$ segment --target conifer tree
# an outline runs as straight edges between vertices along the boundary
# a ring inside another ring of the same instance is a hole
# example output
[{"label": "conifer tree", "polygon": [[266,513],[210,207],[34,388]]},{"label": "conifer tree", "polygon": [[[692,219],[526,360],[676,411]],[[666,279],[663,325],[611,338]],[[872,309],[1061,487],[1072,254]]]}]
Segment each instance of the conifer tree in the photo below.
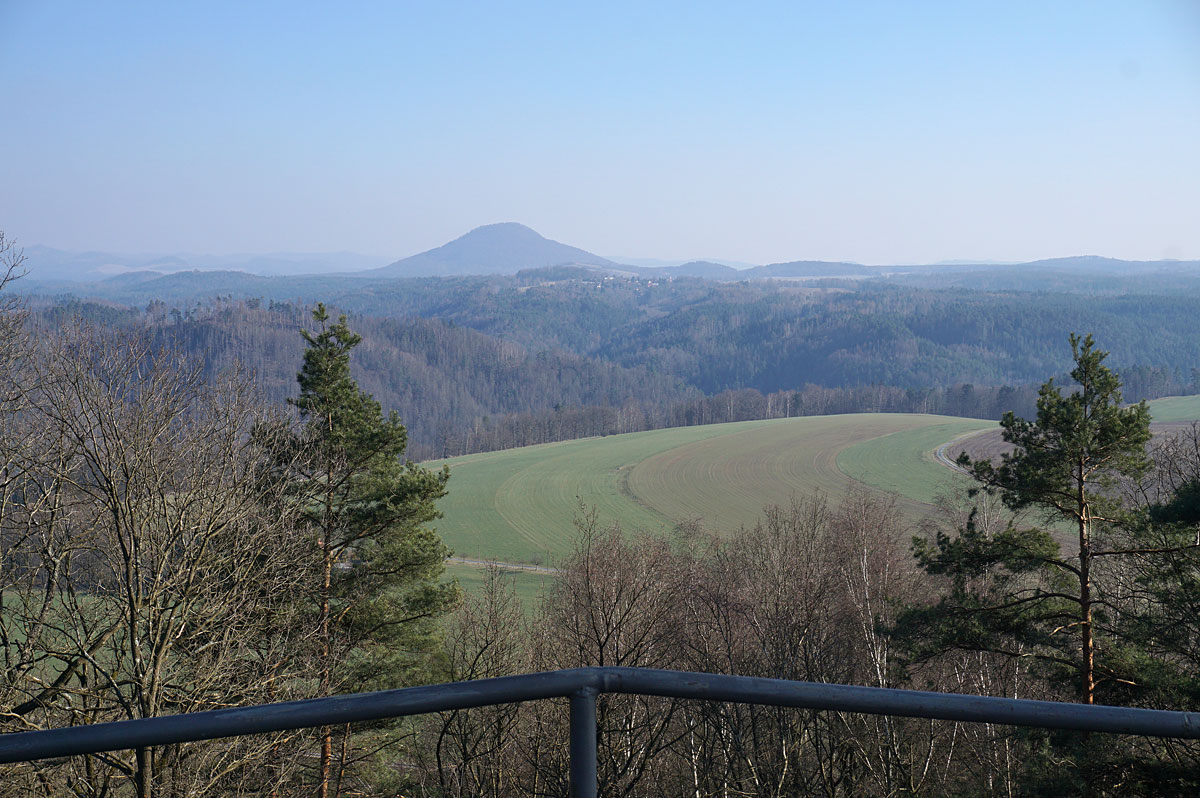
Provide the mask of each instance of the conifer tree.
[{"label": "conifer tree", "polygon": [[[299,377],[299,396],[291,401],[298,410],[302,424],[291,454],[296,470],[292,484],[322,556],[322,571],[317,589],[320,693],[391,688],[410,683],[427,659],[436,639],[436,621],[458,601],[457,585],[438,582],[448,551],[427,524],[439,515],[434,502],[444,494],[449,471],[434,472],[402,459],[407,445],[406,430],[395,412],[384,415],[378,402],[359,388],[350,371],[350,353],[362,340],[348,328],[344,315],[332,324],[323,303],[312,312],[316,331],[301,331],[307,346]],[[322,743],[319,795],[336,794],[341,774],[331,786],[332,734],[326,729]]]},{"label": "conifer tree", "polygon": [[[922,638],[928,651],[953,647],[1009,653],[1019,651],[1076,674],[1079,701],[1093,704],[1098,683],[1114,675],[1097,669],[1097,611],[1105,603],[1097,591],[1095,568],[1099,561],[1129,553],[1108,534],[1129,517],[1113,493],[1119,479],[1140,477],[1148,468],[1149,412],[1144,402],[1122,408],[1119,377],[1102,363],[1108,353],[1095,349],[1093,338],[1070,335],[1075,366],[1070,375],[1078,387],[1065,395],[1052,378],[1040,388],[1035,421],[1019,418],[1009,411],[1001,422],[1004,440],[1015,447],[996,463],[963,455],[958,459],[984,490],[996,493],[1011,510],[1036,510],[1047,526],[1029,529],[1008,528],[992,536],[977,527],[973,517],[957,535],[939,534],[934,541],[915,540],[917,559],[928,572],[952,577],[952,590],[937,607],[907,613],[900,630]],[[1054,532],[1069,523],[1078,545],[1063,551]]]}]

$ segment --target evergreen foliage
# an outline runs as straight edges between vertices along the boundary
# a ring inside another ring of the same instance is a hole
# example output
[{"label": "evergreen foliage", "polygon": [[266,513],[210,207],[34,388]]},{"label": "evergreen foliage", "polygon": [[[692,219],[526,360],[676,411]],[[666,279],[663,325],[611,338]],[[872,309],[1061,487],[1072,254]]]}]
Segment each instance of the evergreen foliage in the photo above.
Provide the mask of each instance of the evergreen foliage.
[{"label": "evergreen foliage", "polygon": [[[290,443],[291,487],[302,507],[304,520],[322,553],[323,573],[316,594],[319,605],[320,694],[401,687],[422,680],[438,642],[438,620],[458,602],[457,584],[438,582],[448,552],[428,524],[438,516],[435,501],[444,495],[449,471],[434,472],[403,460],[408,435],[396,412],[384,415],[378,402],[359,389],[350,372],[350,353],[362,340],[348,328],[345,316],[332,324],[323,304],[311,314],[318,330],[302,332],[307,346],[298,379],[300,393],[292,402],[300,413],[301,427]],[[326,795],[331,775],[331,734],[324,734],[320,782],[321,794]]]},{"label": "evergreen foliage", "polygon": [[[1106,646],[1100,645],[1101,662],[1097,663],[1097,619],[1103,629],[1109,603],[1095,579],[1096,560],[1127,553],[1114,547],[1119,530],[1128,527],[1129,516],[1114,495],[1117,479],[1138,479],[1150,467],[1145,448],[1149,440],[1149,411],[1144,403],[1122,408],[1119,378],[1102,363],[1107,353],[1096,349],[1093,338],[1070,335],[1076,388],[1065,395],[1052,378],[1039,391],[1036,419],[1031,421],[1007,412],[1001,422],[1004,440],[1015,448],[998,462],[974,461],[965,453],[958,459],[984,490],[997,494],[1010,510],[1035,509],[1047,526],[1025,529],[1009,528],[996,532],[979,528],[974,512],[957,535],[938,534],[933,541],[914,540],[917,561],[927,572],[950,577],[952,588],[937,607],[913,611],[903,620],[912,630],[924,628],[928,634],[917,647],[928,651],[958,647],[1034,657],[1054,669],[1076,673],[1079,700],[1093,704],[1098,681],[1120,680],[1120,675],[1103,661]],[[1073,527],[1079,543],[1074,551],[1062,552],[1055,525],[1067,522]],[[1079,644],[1069,642],[1070,632],[1078,631]]]},{"label": "evergreen foliage", "polygon": [[[301,445],[304,453],[307,520],[319,533],[321,543],[338,566],[331,580],[337,616],[343,619],[358,644],[370,647],[372,659],[384,658],[396,666],[407,654],[411,668],[432,645],[436,619],[455,603],[457,592],[450,584],[437,584],[448,551],[427,524],[439,516],[434,502],[444,494],[449,471],[434,472],[402,459],[407,445],[406,430],[395,412],[384,415],[378,402],[359,388],[350,374],[350,352],[362,339],[349,330],[344,316],[331,325],[324,305],[319,305],[312,315],[320,330],[302,332],[307,347],[298,380],[301,392],[294,401],[303,422]],[[357,681],[360,686],[405,680],[391,667]],[[379,622],[382,616],[393,618],[392,622]]]},{"label": "evergreen foliage", "polygon": [[[927,573],[948,578],[947,590],[936,604],[908,609],[893,628],[914,661],[930,661],[952,649],[986,652],[1019,663],[1032,661],[1048,698],[1072,694],[1080,701],[1179,709],[1194,707],[1200,694],[1200,629],[1195,620],[1200,594],[1200,561],[1197,557],[1196,481],[1185,480],[1159,502],[1140,506],[1130,501],[1131,491],[1153,466],[1147,452],[1150,416],[1144,403],[1122,407],[1119,378],[1103,364],[1106,353],[1096,349],[1092,337],[1071,336],[1074,389],[1066,394],[1051,379],[1041,387],[1035,421],[1006,414],[1002,422],[1005,440],[1015,448],[996,463],[959,458],[980,486],[971,492],[996,495],[1011,511],[1032,511],[1045,524],[1025,529],[1010,519],[1003,527],[977,504],[960,530],[913,540],[918,563]],[[1024,788],[1066,794],[1192,794],[1198,786],[1190,748],[1150,739],[1116,746],[1105,737],[1029,732],[1032,759]],[[1064,546],[1068,525],[1074,533],[1074,546]]]}]

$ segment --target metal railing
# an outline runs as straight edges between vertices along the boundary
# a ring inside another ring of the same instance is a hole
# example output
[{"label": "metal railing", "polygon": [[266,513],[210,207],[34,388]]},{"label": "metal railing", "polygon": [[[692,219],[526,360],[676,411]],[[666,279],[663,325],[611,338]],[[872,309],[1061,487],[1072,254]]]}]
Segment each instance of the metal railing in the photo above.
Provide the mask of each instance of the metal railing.
[{"label": "metal railing", "polygon": [[619,693],[935,719],[1175,738],[1200,739],[1200,713],[1168,711],[792,681],[764,678],[635,668],[591,667],[419,687],[46,730],[0,735],[0,764],[269,732],[326,726],[459,709],[563,697],[570,699],[570,774],[571,796],[594,797],[597,791],[596,700],[600,693]]}]

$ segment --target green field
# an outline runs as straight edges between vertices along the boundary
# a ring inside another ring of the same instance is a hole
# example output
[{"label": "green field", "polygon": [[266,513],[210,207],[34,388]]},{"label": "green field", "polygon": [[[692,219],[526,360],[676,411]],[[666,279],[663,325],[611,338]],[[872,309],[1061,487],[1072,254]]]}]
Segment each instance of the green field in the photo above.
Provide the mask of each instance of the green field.
[{"label": "green field", "polygon": [[[820,490],[836,501],[852,483],[843,468],[868,485],[901,492],[901,508],[910,518],[924,515],[941,479],[953,479],[952,472],[923,457],[925,452],[960,434],[990,426],[992,422],[913,414],[856,414],[783,419],[670,429],[573,441],[467,456],[427,464],[435,468],[446,462],[452,473],[448,496],[439,503],[445,516],[437,525],[442,538],[457,554],[505,561],[550,563],[569,550],[574,536],[573,519],[580,501],[597,509],[603,521],[619,520],[624,527],[659,532],[671,529],[676,520],[696,520],[713,531],[729,531],[755,522],[764,507]],[[884,470],[901,472],[903,479],[884,479]],[[879,454],[872,455],[870,442],[880,445]]]},{"label": "green field", "polygon": [[682,428],[563,442],[480,454],[427,463],[430,467],[451,466],[449,494],[438,504],[445,517],[436,524],[441,537],[458,555],[511,561],[547,563],[567,551],[574,536],[572,521],[580,500],[595,506],[605,519],[618,519],[632,527],[656,529],[669,525],[668,518],[636,502],[624,490],[625,470],[652,455],[706,436],[722,435],[724,424],[705,427]]},{"label": "green field", "polygon": [[[449,464],[452,476],[447,497],[439,505],[445,516],[436,526],[444,541],[459,555],[520,563],[552,564],[569,550],[575,537],[573,519],[581,503],[596,508],[603,522],[619,521],[624,528],[664,533],[681,520],[694,520],[718,534],[755,523],[764,507],[820,491],[836,501],[856,482],[896,495],[902,512],[912,521],[926,515],[937,496],[967,481],[934,459],[934,450],[955,438],[996,426],[991,421],[916,414],[854,414],[757,421],[669,429],[579,440],[473,455],[426,464],[433,467]],[[1175,422],[1200,418],[1200,396],[1161,398],[1150,403],[1154,420]],[[522,591],[530,596],[539,590],[544,577],[526,572],[515,575]],[[470,567],[459,563],[454,569],[466,586],[478,576]]]},{"label": "green field", "polygon": [[[552,575],[548,574],[517,569],[507,569],[502,572],[512,579],[516,594],[526,607],[534,607],[544,588],[548,588]],[[457,579],[465,593],[475,593],[482,589],[484,582],[484,566],[458,562],[447,562],[445,577]]]},{"label": "green field", "polygon": [[1196,420],[1200,420],[1200,395],[1167,397],[1154,400],[1149,402],[1152,421],[1165,423],[1172,422],[1184,422]]},{"label": "green field", "polygon": [[945,418],[943,422],[900,432],[853,445],[843,450],[837,458],[838,469],[844,474],[870,486],[927,504],[935,503],[938,496],[957,486],[965,487],[970,480],[967,476],[953,471],[937,461],[933,452],[940,446],[959,437],[995,427],[996,422],[982,420]]},{"label": "green field", "polygon": [[[946,423],[912,429],[853,445],[843,450],[837,458],[837,467],[845,474],[871,486],[923,502],[931,503],[949,487],[956,485],[968,486],[968,479],[964,476],[956,476],[934,458],[934,452],[941,445],[959,437],[984,429],[994,428],[996,423],[982,420],[946,419]],[[1161,398],[1148,402],[1153,422],[1158,423],[1177,423],[1200,419],[1200,395]]]}]

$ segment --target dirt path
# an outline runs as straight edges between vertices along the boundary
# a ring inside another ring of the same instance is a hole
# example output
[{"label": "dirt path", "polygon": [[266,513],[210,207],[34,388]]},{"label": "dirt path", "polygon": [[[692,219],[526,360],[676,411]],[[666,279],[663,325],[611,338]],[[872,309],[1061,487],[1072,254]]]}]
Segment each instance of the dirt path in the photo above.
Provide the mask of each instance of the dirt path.
[{"label": "dirt path", "polygon": [[460,557],[449,557],[447,561],[462,564],[480,566],[494,565],[505,570],[515,570],[546,574],[558,574],[560,569],[530,564],[514,563],[483,559]]}]

